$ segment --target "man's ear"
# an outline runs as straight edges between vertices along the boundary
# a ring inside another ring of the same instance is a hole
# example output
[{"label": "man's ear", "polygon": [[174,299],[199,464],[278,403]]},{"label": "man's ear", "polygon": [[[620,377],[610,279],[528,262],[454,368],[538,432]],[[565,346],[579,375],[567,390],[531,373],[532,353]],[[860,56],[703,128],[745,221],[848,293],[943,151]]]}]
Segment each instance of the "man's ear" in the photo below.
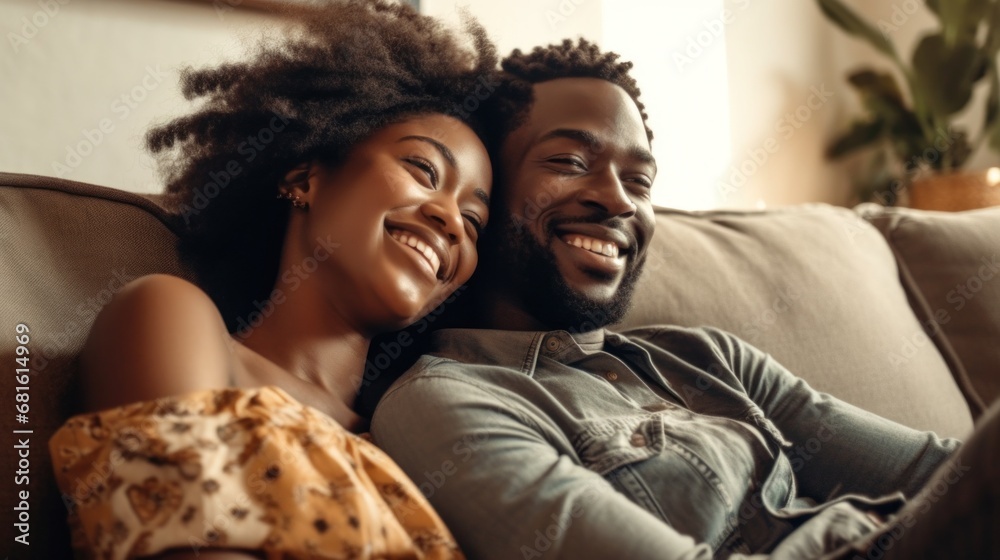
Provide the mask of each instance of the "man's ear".
[{"label": "man's ear", "polygon": [[308,199],[310,188],[310,182],[309,180],[313,170],[313,166],[311,162],[304,162],[295,166],[286,172],[279,185],[279,191],[293,195],[297,195],[304,199]]}]

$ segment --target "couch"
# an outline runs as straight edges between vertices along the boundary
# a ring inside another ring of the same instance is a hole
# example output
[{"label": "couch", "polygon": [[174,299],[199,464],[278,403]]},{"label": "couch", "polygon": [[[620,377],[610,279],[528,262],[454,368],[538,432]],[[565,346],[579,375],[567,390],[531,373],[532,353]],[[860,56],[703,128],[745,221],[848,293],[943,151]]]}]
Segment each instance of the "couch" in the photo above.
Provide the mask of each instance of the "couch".
[{"label": "couch", "polygon": [[[620,328],[659,323],[717,326],[731,331],[765,350],[817,388],[906,425],[955,437],[965,437],[983,408],[1000,394],[1000,208],[948,214],[864,205],[852,210],[824,205],[805,205],[771,210],[692,212],[658,209],[656,234],[632,311]],[[12,558],[69,558],[65,510],[51,473],[46,439],[76,409],[75,361],[98,310],[125,282],[149,273],[162,272],[193,278],[181,263],[173,246],[181,225],[157,204],[159,198],[42,176],[0,173],[0,290],[2,397],[9,412],[20,392],[28,395],[27,423],[21,424],[12,410],[4,418],[3,465],[17,465],[19,452],[27,448],[28,476],[15,485],[11,471],[0,489],[4,551]],[[16,374],[18,323],[27,324],[30,371],[26,385]],[[28,491],[29,547],[16,543],[19,492]]]}]

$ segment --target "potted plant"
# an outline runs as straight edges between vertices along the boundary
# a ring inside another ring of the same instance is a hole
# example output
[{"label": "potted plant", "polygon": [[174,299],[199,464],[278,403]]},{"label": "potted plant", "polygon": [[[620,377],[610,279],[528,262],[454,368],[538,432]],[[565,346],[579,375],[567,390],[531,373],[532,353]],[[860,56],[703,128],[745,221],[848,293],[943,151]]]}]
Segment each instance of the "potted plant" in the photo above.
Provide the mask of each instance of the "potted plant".
[{"label": "potted plant", "polygon": [[[860,95],[864,113],[828,147],[827,157],[838,158],[864,148],[874,148],[867,183],[862,189],[862,199],[874,199],[886,205],[897,204],[897,195],[905,194],[911,207],[956,210],[1000,204],[1000,169],[972,172],[962,171],[962,167],[974,152],[984,146],[1000,153],[1000,76],[997,65],[997,55],[1000,50],[1000,0],[926,0],[926,6],[940,22],[939,29],[922,37],[908,62],[901,58],[885,32],[865,21],[839,0],[816,0],[825,16],[841,29],[868,42],[892,62],[902,77],[905,87],[900,87],[894,74],[888,71],[864,68],[851,72],[847,79]],[[989,89],[982,125],[974,139],[953,121],[971,101],[974,88],[985,80]]]}]

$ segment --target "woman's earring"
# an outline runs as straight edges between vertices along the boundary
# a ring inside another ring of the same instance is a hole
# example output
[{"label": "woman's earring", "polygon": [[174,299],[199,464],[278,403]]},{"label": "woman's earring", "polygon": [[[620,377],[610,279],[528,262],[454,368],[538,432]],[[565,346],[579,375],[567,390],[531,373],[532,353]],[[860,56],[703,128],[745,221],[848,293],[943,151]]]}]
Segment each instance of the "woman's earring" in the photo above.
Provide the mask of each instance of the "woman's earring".
[{"label": "woman's earring", "polygon": [[299,208],[304,210],[308,210],[308,202],[302,201],[299,196],[288,191],[279,191],[276,197],[280,199],[282,198],[287,199],[291,201],[293,207]]}]

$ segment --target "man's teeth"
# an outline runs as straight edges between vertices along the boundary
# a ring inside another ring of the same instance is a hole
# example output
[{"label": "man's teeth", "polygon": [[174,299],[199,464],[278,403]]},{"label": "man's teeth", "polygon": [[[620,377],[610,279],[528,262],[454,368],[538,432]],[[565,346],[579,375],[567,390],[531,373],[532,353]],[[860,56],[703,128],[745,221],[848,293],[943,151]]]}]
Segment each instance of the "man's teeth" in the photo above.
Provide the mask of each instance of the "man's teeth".
[{"label": "man's teeth", "polygon": [[619,248],[616,243],[580,235],[572,235],[564,237],[565,242],[576,247],[588,250],[608,257],[617,258],[619,254]]},{"label": "man's teeth", "polygon": [[440,267],[440,261],[437,255],[429,246],[416,236],[400,230],[390,230],[390,234],[396,239],[414,249],[426,259],[435,273],[437,273]]}]

